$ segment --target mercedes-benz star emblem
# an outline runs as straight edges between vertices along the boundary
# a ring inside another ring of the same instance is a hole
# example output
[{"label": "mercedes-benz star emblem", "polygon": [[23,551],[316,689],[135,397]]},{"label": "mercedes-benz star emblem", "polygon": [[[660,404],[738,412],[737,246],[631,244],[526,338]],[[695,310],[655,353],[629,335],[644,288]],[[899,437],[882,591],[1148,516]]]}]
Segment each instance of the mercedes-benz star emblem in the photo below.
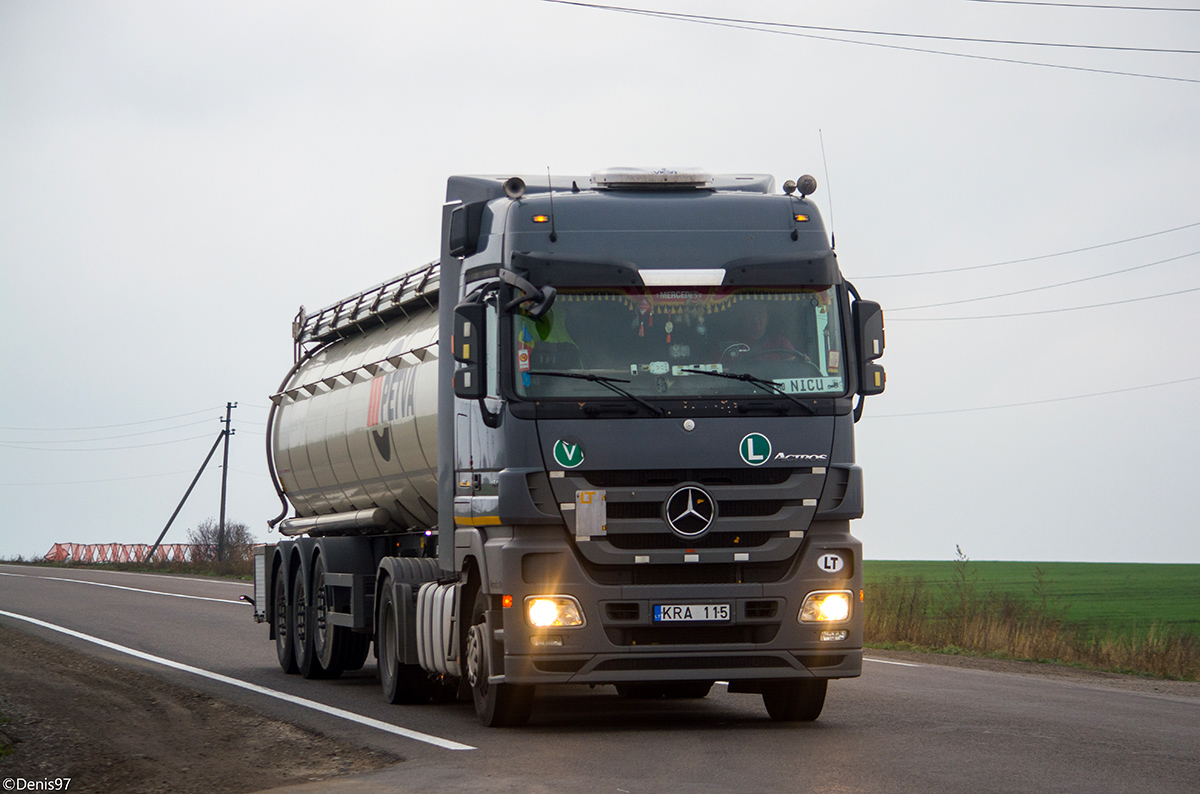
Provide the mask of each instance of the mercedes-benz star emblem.
[{"label": "mercedes-benz star emblem", "polygon": [[679,536],[685,538],[696,538],[704,534],[710,527],[716,517],[716,503],[708,493],[699,487],[687,485],[679,488],[664,503],[664,518],[669,527]]}]

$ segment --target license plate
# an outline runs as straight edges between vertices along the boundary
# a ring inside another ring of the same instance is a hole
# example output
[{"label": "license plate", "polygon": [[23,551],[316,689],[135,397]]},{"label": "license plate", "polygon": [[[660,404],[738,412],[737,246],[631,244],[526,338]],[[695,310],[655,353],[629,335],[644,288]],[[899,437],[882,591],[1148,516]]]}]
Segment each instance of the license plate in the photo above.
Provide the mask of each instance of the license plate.
[{"label": "license plate", "polygon": [[677,604],[675,605],[654,605],[654,622],[660,622],[730,621],[730,604]]}]

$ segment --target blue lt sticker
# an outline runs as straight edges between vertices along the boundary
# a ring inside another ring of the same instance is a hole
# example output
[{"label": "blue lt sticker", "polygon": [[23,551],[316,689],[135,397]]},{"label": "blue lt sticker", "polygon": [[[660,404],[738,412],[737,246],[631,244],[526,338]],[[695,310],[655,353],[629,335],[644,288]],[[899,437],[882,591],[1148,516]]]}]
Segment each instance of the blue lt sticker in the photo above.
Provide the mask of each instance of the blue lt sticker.
[{"label": "blue lt sticker", "polygon": [[553,450],[553,455],[556,462],[561,466],[568,469],[575,468],[582,464],[584,458],[582,445],[577,443],[573,444],[559,438],[555,443]]},{"label": "blue lt sticker", "polygon": [[771,443],[765,435],[758,433],[750,433],[744,437],[740,443],[739,452],[743,461],[749,465],[756,466],[763,465],[771,456]]}]

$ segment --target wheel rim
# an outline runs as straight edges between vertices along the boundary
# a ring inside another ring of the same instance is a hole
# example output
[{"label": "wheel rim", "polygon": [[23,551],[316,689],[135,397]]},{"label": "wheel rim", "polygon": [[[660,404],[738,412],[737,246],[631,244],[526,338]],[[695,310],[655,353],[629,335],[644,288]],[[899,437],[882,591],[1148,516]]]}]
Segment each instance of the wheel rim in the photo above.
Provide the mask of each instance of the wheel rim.
[{"label": "wheel rim", "polygon": [[384,674],[387,679],[391,679],[395,676],[397,660],[393,658],[392,652],[394,632],[393,628],[394,612],[392,604],[387,602],[383,616],[383,622],[380,632],[383,648],[380,654],[380,659],[384,670]]},{"label": "wheel rim", "polygon": [[486,648],[482,638],[483,630],[482,624],[476,624],[471,627],[468,634],[466,651],[468,671],[468,681],[472,687],[482,693],[486,693],[487,688],[486,663]]},{"label": "wheel rim", "polygon": [[276,637],[282,642],[286,642],[288,638],[288,629],[287,606],[284,587],[280,584],[276,586],[275,602],[276,600],[275,619]]},{"label": "wheel rim", "polygon": [[327,623],[326,602],[323,570],[316,582],[316,592],[314,596],[314,633],[313,640],[315,649],[319,655],[323,653],[328,640],[327,633]]}]

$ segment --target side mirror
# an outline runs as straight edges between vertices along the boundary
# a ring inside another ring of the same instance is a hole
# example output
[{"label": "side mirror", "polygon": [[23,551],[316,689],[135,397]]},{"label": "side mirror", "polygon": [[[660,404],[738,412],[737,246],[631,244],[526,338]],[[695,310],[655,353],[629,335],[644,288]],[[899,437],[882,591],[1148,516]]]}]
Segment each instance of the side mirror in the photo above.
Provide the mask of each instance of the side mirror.
[{"label": "side mirror", "polygon": [[476,253],[481,235],[483,209],[486,203],[481,201],[456,207],[451,214],[447,232],[449,253],[457,257],[467,256]]},{"label": "side mirror", "polygon": [[864,396],[878,395],[884,391],[886,383],[886,373],[882,366],[872,363],[883,355],[885,347],[884,322],[882,309],[878,303],[859,300],[852,305],[852,313],[858,362],[858,393]]},{"label": "side mirror", "polygon": [[451,345],[453,358],[458,362],[467,365],[455,371],[453,383],[455,396],[469,400],[480,399],[486,396],[485,362],[486,340],[486,306],[482,303],[463,303],[455,307]]}]

